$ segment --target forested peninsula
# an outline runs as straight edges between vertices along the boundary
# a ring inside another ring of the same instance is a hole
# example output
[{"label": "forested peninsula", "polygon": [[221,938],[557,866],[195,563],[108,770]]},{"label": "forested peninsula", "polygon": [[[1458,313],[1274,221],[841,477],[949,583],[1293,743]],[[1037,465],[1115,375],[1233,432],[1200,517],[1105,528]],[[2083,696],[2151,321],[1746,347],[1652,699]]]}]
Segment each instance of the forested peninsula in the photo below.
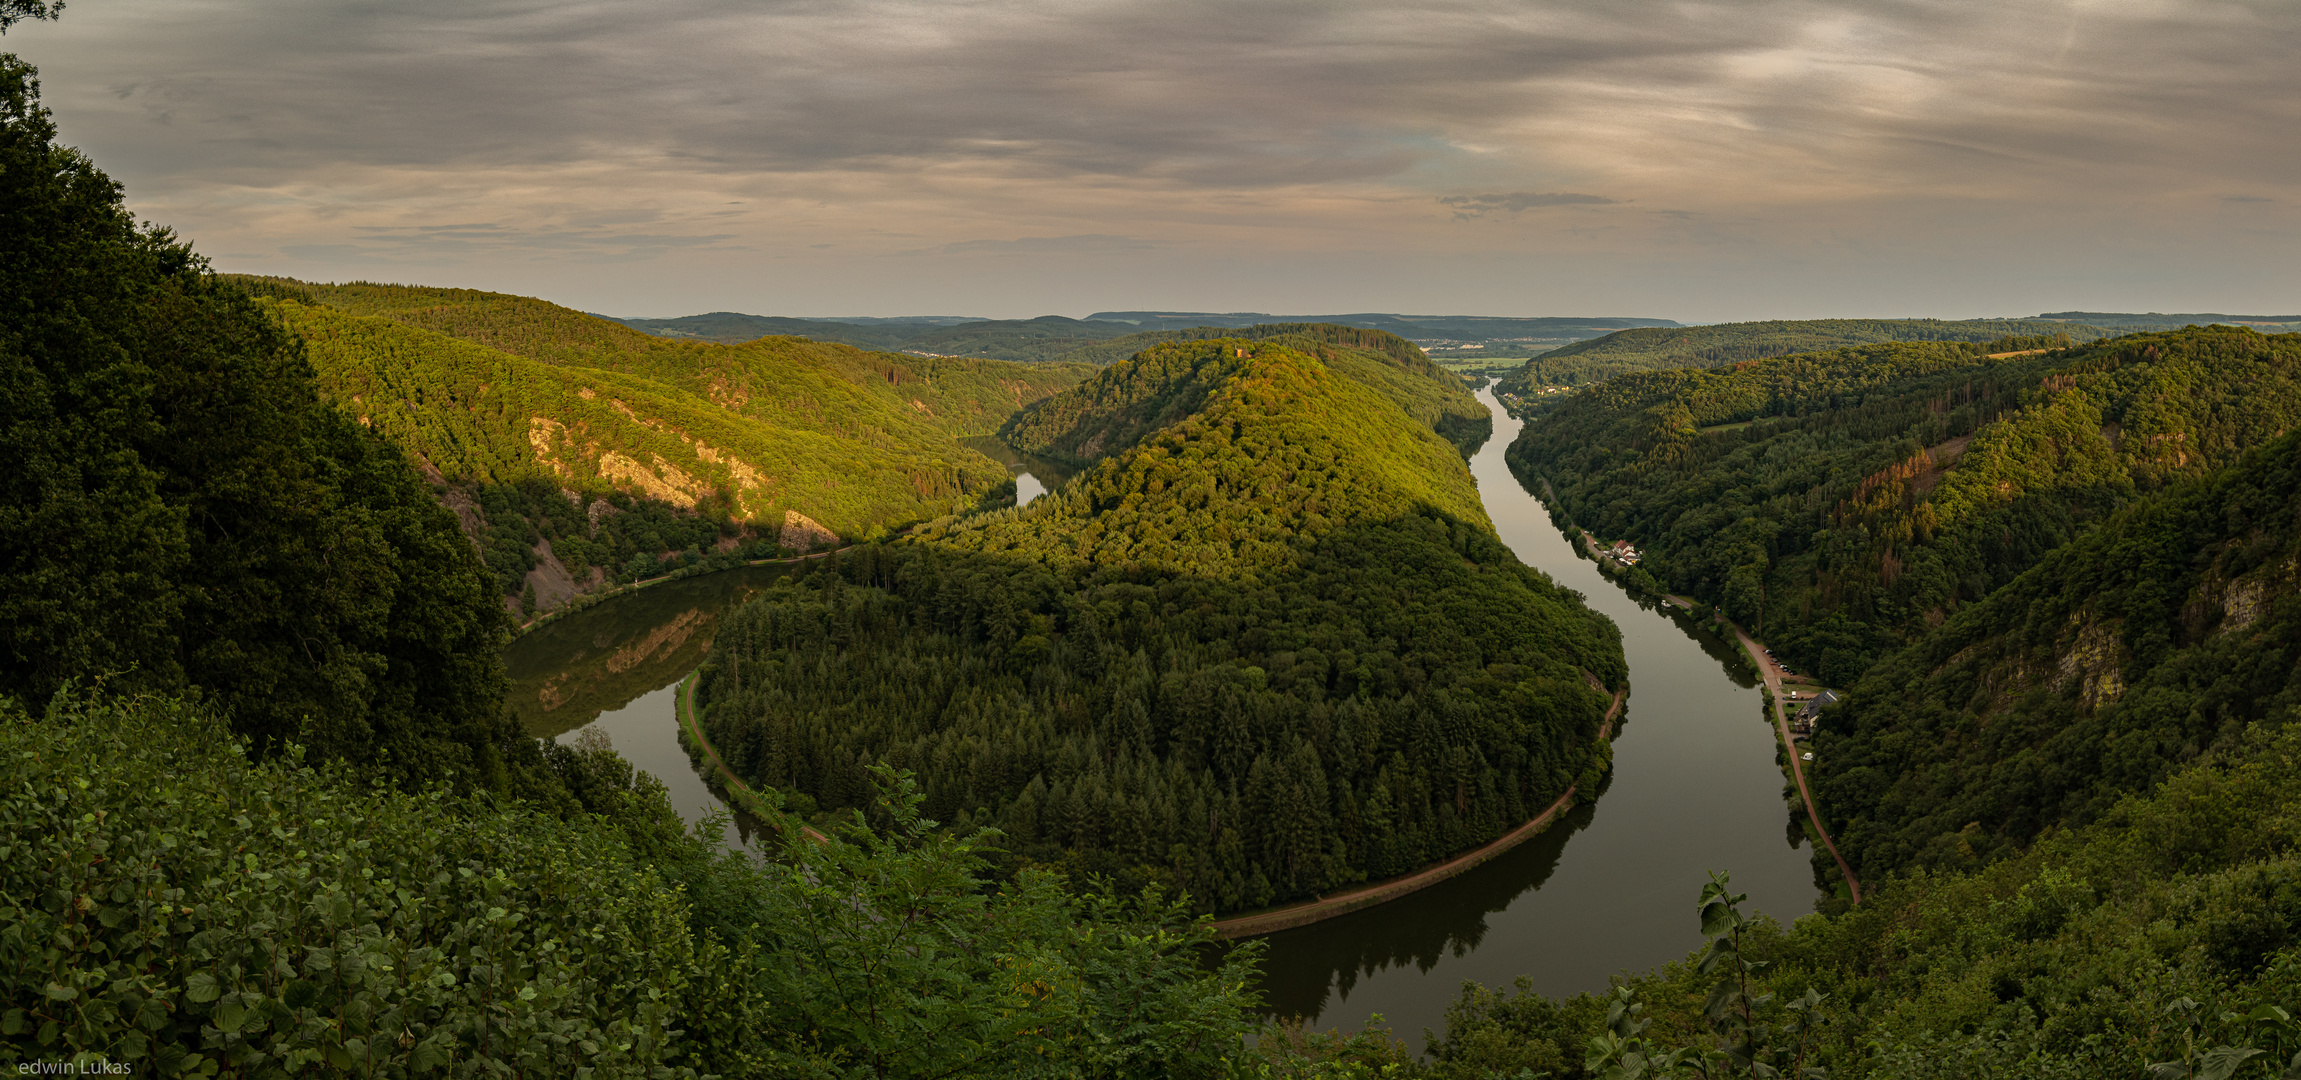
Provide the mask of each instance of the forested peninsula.
[{"label": "forested peninsula", "polygon": [[729,616],[703,672],[704,729],[734,767],[755,782],[801,794],[808,809],[864,806],[868,766],[881,759],[918,773],[930,817],[1002,829],[1013,866],[1043,865],[1186,893],[1200,911],[1258,907],[1401,872],[1500,836],[1611,760],[1598,724],[1624,673],[1616,628],[1516,558],[1494,538],[1458,450],[1410,409],[1434,399],[1459,409],[1460,383],[1407,365],[1408,379],[1353,377],[1358,369],[1270,340],[1219,339],[1159,345],[1016,417],[1007,430],[1024,450],[1099,460],[1063,488],[1027,507],[936,522],[900,543],[863,549]]}]

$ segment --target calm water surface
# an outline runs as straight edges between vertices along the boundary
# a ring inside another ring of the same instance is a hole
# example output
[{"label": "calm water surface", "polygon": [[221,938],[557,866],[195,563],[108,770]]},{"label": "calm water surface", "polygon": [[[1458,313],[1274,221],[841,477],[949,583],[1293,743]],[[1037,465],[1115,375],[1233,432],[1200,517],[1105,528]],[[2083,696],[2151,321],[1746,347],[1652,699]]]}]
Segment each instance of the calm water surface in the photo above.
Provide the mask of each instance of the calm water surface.
[{"label": "calm water surface", "polygon": [[[1803,842],[1782,795],[1784,781],[1755,685],[1732,672],[1729,649],[1683,616],[1634,600],[1574,549],[1503,463],[1503,450],[1520,430],[1486,391],[1479,394],[1495,415],[1495,433],[1470,464],[1498,533],[1522,560],[1581,593],[1622,628],[1632,689],[1615,744],[1615,769],[1596,801],[1579,806],[1548,832],[1470,873],[1380,907],[1269,937],[1263,990],[1274,1011],[1310,1017],[1317,1027],[1357,1027],[1376,1013],[1418,1049],[1423,1028],[1436,1028],[1465,979],[1497,987],[1523,976],[1539,991],[1560,995],[1605,989],[1609,975],[1680,959],[1701,943],[1692,906],[1709,868],[1728,869],[1755,909],[1787,921],[1809,912],[1817,895]],[[677,740],[673,688],[698,663],[721,616],[782,574],[779,568],[756,568],[655,586],[541,628],[507,649],[517,707],[534,735],[570,740],[586,729],[602,732],[624,756],[664,781],[675,805],[692,822],[720,806]],[[1058,465],[1004,454],[1024,504],[1066,479]]]},{"label": "calm water surface", "polygon": [[1614,772],[1596,801],[1578,807],[1550,831],[1470,873],[1375,908],[1269,937],[1264,992],[1274,1011],[1310,1017],[1316,1027],[1358,1027],[1379,1013],[1408,1044],[1420,1048],[1422,1030],[1442,1028],[1444,1011],[1466,979],[1497,987],[1524,976],[1536,990],[1553,995],[1605,990],[1609,975],[1680,959],[1701,944],[1693,905],[1709,869],[1726,869],[1754,908],[1787,922],[1810,912],[1817,894],[1803,841],[1783,797],[1784,778],[1755,683],[1731,672],[1729,648],[1685,617],[1633,599],[1575,549],[1503,463],[1503,451],[1520,429],[1486,390],[1479,395],[1494,413],[1495,431],[1470,464],[1498,533],[1523,561],[1582,594],[1621,628],[1632,686],[1615,742]]}]

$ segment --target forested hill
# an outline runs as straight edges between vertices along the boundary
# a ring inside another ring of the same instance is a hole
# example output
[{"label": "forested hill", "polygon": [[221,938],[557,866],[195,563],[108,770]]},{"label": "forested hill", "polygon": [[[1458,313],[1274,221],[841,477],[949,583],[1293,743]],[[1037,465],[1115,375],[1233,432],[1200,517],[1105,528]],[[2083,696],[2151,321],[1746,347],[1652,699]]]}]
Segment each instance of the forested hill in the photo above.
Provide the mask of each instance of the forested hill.
[{"label": "forested hill", "polygon": [[1167,395],[1170,416],[1056,492],[1025,507],[941,522],[898,544],[869,546],[729,616],[704,670],[705,726],[724,755],[755,781],[803,794],[807,809],[865,805],[864,765],[881,757],[919,774],[931,818],[1003,828],[1011,865],[1048,864],[1111,876],[1124,889],[1155,882],[1187,891],[1200,910],[1255,907],[1402,872],[1493,838],[1542,809],[1575,782],[1594,783],[1610,758],[1597,733],[1609,696],[1625,674],[1616,628],[1506,550],[1491,534],[1461,456],[1385,395],[1283,344],[1227,339],[1160,345],[1068,395],[1104,398],[1135,369],[1181,373],[1191,396]]},{"label": "forested hill", "polygon": [[1184,357],[1198,357],[1203,351],[1153,350],[1161,343],[1229,338],[1276,343],[1318,357],[1327,367],[1382,392],[1410,416],[1441,434],[1467,456],[1491,434],[1492,418],[1458,378],[1430,361],[1418,346],[1389,332],[1329,324],[1265,324],[1233,331],[1210,328],[1148,332],[1114,340],[1109,354],[1087,351],[1066,354],[1066,358],[1104,364],[1146,350],[1149,360],[1093,381],[1078,392],[1045,399],[1008,420],[1001,436],[1024,451],[1082,463],[1132,444],[1142,433],[1195,409],[1205,389]]},{"label": "forested hill", "polygon": [[244,276],[230,280],[253,291],[304,342],[325,394],[359,421],[388,436],[427,467],[480,545],[509,606],[519,615],[559,605],[578,592],[659,572],[681,550],[689,562],[716,546],[797,547],[864,535],[1000,497],[1009,481],[1006,469],[956,439],[991,432],[1016,409],[1092,373],[1089,368],[871,353],[794,338],[765,338],[739,346],[666,340],[532,298],[472,291],[363,284],[333,286]]},{"label": "forested hill", "polygon": [[1830,715],[1815,744],[1828,763],[1818,790],[1844,850],[1865,877],[1917,863],[1941,867],[1969,866],[2019,848],[2049,826],[2082,824],[2098,818],[2123,796],[2146,790],[2210,752],[2242,756],[2265,731],[2301,720],[2301,431],[2273,440],[2225,470],[2145,499],[1877,666]]},{"label": "forested hill", "polygon": [[2042,319],[1937,320],[1933,319],[1839,319],[1749,322],[1687,327],[1630,329],[1571,344],[1535,357],[1496,384],[1498,392],[1521,395],[1544,386],[1595,383],[1628,372],[1688,367],[1714,367],[1729,363],[1863,344],[1890,342],[1986,342],[2011,337],[2037,337],[2043,340],[2025,345],[2081,343],[2109,335],[2097,327]]},{"label": "forested hill", "polygon": [[1577,396],[1526,428],[1509,452],[1514,470],[1554,485],[1556,510],[1607,538],[1629,538],[1647,551],[1642,568],[1672,590],[1717,602],[1798,666],[1838,685],[1989,593],[2139,495],[2205,473],[2301,422],[2301,337],[2217,327],[2125,337],[2072,349],[1990,359],[2005,344],[1877,344],[1733,366],[1625,375]]}]

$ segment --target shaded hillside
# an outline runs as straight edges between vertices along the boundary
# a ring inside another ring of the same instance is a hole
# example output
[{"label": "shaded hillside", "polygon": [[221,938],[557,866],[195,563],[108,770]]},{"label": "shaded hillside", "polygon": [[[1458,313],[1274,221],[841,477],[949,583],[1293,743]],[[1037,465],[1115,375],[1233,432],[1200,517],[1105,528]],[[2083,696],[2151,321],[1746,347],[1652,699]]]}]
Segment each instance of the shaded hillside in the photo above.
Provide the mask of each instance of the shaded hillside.
[{"label": "shaded hillside", "polygon": [[1818,790],[1843,847],[1865,874],[1913,864],[1961,866],[2019,848],[2048,826],[2094,821],[2124,795],[2144,791],[2209,752],[2241,752],[2255,727],[2301,721],[2301,434],[2287,434],[2216,474],[2149,498],[2067,546],[1872,671],[1825,724],[1815,744],[1828,765]]},{"label": "shaded hillside", "polygon": [[[1412,417],[1442,434],[1467,456],[1491,434],[1491,418],[1458,378],[1431,362],[1416,344],[1390,333],[1331,324],[1289,323],[1258,325],[1239,330],[1206,328],[1139,333],[1064,355],[1064,359],[1106,364],[1164,343],[1230,338],[1245,341],[1268,341],[1315,355],[1332,368],[1386,394]],[[1001,434],[1018,447],[1082,462],[1131,443],[1144,431],[1164,423],[1142,410],[1148,398],[1162,398],[1164,393],[1144,381],[1164,382],[1174,377],[1164,373],[1176,354],[1162,354],[1164,359],[1102,384],[1111,398],[1064,395],[1014,416]],[[1086,433],[1082,424],[1103,428],[1102,414],[1114,410],[1126,416],[1127,431],[1100,430],[1100,439]]]},{"label": "shaded hillside", "polygon": [[1589,680],[1618,688],[1624,673],[1617,630],[1568,592],[1521,564],[1493,537],[1465,465],[1455,449],[1381,393],[1290,347],[1229,340],[1158,345],[1049,405],[1055,413],[1109,426],[1099,464],[1028,507],[938,522],[899,544],[866,547],[728,617],[704,673],[705,726],[730,762],[755,781],[802,793],[811,807],[863,806],[862,766],[879,757],[919,773],[931,817],[997,825],[1009,835],[1010,867],[1042,863],[1114,876],[1123,891],[1151,882],[1187,890],[1200,910],[1251,907],[1394,874],[1485,841],[1529,818],[1575,782],[1593,783],[1609,759],[1597,729],[1608,700]]},{"label": "shaded hillside", "polygon": [[2009,347],[2024,348],[2084,342],[2108,335],[2107,331],[2088,326],[2043,320],[1964,320],[1908,319],[1890,320],[1831,319],[1737,323],[1689,327],[1632,329],[1569,345],[1532,358],[1516,372],[1497,381],[1497,393],[1524,395],[1543,386],[1595,383],[1627,372],[1687,367],[1714,367],[1729,363],[1863,344],[1890,342],[1988,342],[2011,337],[2040,336],[2047,340],[2011,343]]},{"label": "shaded hillside", "polygon": [[[326,404],[298,342],[167,231],[142,228],[124,208],[120,187],[77,152],[59,146],[29,66],[0,53],[0,280],[0,450],[9,466],[0,478],[0,710],[16,706],[5,726],[19,728],[76,685],[125,694],[191,694],[227,716],[238,735],[269,751],[293,739],[317,754],[388,763],[392,779],[515,788],[529,744],[501,714],[502,677],[491,656],[502,622],[483,569],[401,452]],[[0,922],[20,926],[20,889],[10,884]],[[10,817],[9,837],[45,835],[49,827]]]},{"label": "shaded hillside", "polygon": [[1628,375],[1581,393],[1526,427],[1509,453],[1515,471],[1555,486],[1554,510],[1607,538],[1629,538],[1647,552],[1641,568],[1672,589],[1718,603],[1800,667],[1839,684],[2017,576],[2051,550],[2092,529],[2136,496],[2232,462],[2241,451],[2301,425],[2301,337],[2211,328],[2113,339],[2074,349],[1990,359],[2005,344],[1879,344],[1731,366]]}]

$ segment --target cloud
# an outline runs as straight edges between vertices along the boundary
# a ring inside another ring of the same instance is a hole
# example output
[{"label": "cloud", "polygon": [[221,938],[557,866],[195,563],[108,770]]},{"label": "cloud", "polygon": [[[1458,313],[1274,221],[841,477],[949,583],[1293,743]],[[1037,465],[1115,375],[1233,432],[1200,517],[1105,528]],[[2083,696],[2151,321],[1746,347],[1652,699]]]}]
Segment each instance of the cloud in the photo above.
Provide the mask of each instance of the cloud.
[{"label": "cloud", "polygon": [[2231,203],[2269,203],[2277,201],[2270,198],[2254,196],[2224,196],[2220,201]]},{"label": "cloud", "polygon": [[901,252],[908,255],[925,254],[960,254],[981,252],[1014,255],[1064,253],[1092,253],[1147,250],[1161,245],[1132,237],[1102,234],[1083,234],[1057,237],[1026,237],[1006,240],[982,239],[954,242],[931,249],[921,249]]},{"label": "cloud", "polygon": [[1514,214],[1532,208],[1568,205],[1615,205],[1618,200],[1596,195],[1563,192],[1539,193],[1520,192],[1508,194],[1463,195],[1440,197],[1437,202],[1455,209],[1455,220],[1466,220],[1497,211],[1506,211]]},{"label": "cloud", "polygon": [[[647,259],[702,268],[658,275],[666,301],[744,278],[700,253],[773,252],[804,269],[916,251],[1018,272],[1028,255],[1174,251],[1176,289],[1203,280],[1208,258],[1262,266],[1247,283],[1382,257],[1471,265],[1513,243],[1636,259],[1778,256],[1787,266],[1858,237],[1884,273],[1914,246],[2066,253],[2089,273],[2107,258],[2173,268],[2172,250],[2238,260],[2206,191],[2282,203],[2301,201],[2301,141],[2269,136],[2301,126],[2301,5],[2265,0],[2190,0],[1997,5],[1976,0],[1697,0],[1658,6],[1603,0],[968,0],[656,0],[642,17],[606,0],[400,0],[387,4],[314,4],[304,0],[109,0],[11,31],[6,45],[36,63],[65,137],[126,183],[135,207],[215,250],[324,252],[349,276],[370,260],[431,260],[439,266]],[[1666,215],[1527,214],[1528,209],[1662,205],[1733,227],[1696,231]],[[1519,216],[1514,229],[1448,229],[1429,212],[1433,199],[1460,217]],[[1230,308],[1285,306],[1219,295],[1190,302]],[[2260,235],[2261,267],[2286,266],[2270,255],[2287,234]],[[440,222],[489,223],[492,229],[423,229]],[[851,289],[892,287],[858,272]]]}]

